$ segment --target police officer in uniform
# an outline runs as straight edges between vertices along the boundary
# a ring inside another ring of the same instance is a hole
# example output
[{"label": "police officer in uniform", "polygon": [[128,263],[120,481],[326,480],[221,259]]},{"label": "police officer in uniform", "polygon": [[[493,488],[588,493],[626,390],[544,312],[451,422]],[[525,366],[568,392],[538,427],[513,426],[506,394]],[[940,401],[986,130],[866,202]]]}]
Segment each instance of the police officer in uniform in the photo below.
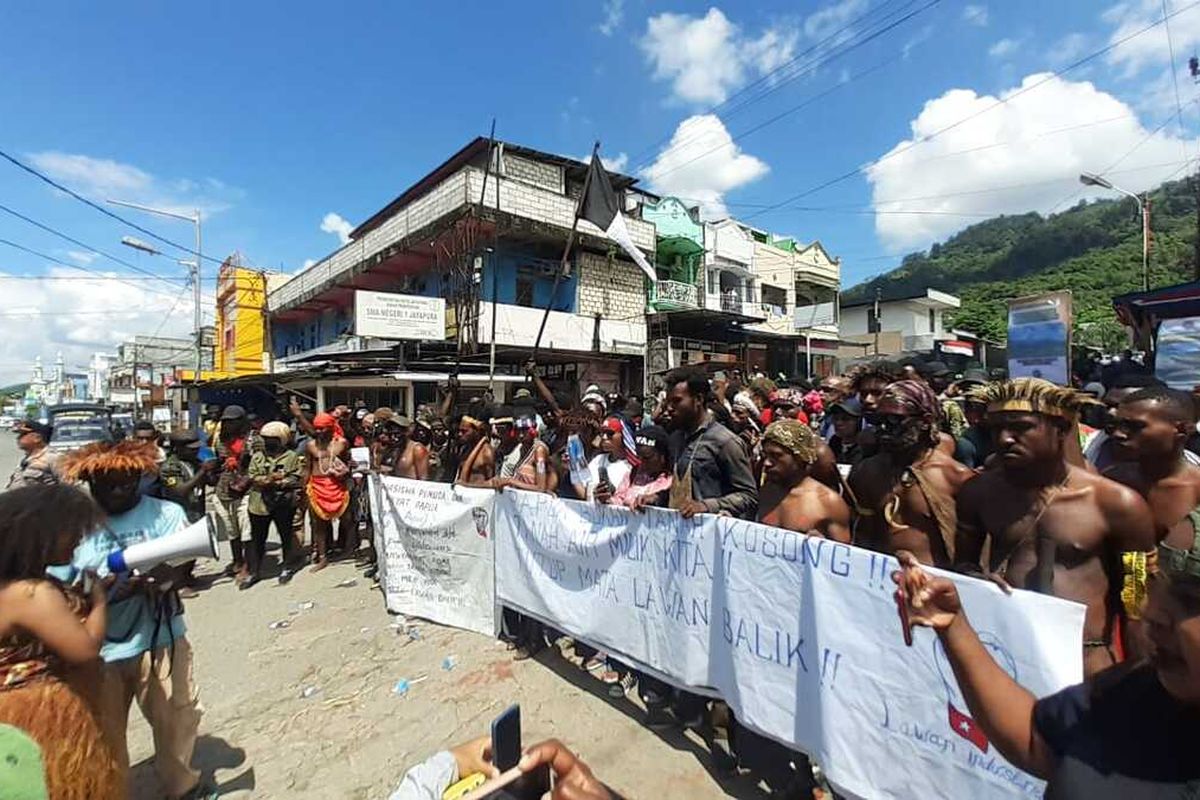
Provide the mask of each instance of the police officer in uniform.
[{"label": "police officer in uniform", "polygon": [[[184,509],[188,522],[194,522],[205,516],[205,484],[214,467],[220,463],[214,459],[202,464],[199,457],[200,443],[197,433],[193,430],[182,430],[171,433],[169,439],[170,449],[160,468],[155,495],[161,499],[176,503]],[[184,585],[180,590],[180,595],[185,598],[196,596],[192,572],[195,565],[194,560],[183,565]]]}]

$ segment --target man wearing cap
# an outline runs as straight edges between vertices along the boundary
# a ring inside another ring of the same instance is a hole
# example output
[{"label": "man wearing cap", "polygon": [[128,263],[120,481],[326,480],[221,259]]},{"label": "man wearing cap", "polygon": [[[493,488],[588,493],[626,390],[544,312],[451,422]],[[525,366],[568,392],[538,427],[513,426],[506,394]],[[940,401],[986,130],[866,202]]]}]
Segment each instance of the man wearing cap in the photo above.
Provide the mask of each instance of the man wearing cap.
[{"label": "man wearing cap", "polygon": [[[1066,448],[1082,403],[1087,401],[1077,391],[1034,378],[1022,378],[986,386],[974,395],[986,402],[989,425],[993,434],[998,468],[987,469],[964,487],[958,498],[958,534],[956,538],[955,565],[963,571],[996,575],[1008,584],[1085,604],[1083,655],[1084,675],[1090,675],[1124,659],[1121,594],[1124,578],[1121,554],[1150,552],[1156,545],[1156,528],[1149,508],[1136,491],[1068,462]],[[981,554],[990,539],[990,554],[987,566],[981,565]]]},{"label": "man wearing cap", "polygon": [[826,413],[822,419],[819,431],[821,437],[827,441],[834,435],[833,423],[829,413],[833,406],[845,399],[851,395],[851,387],[849,378],[839,375],[830,375],[821,379],[817,387],[817,391],[821,397],[823,407]]},{"label": "man wearing cap", "polygon": [[214,459],[202,465],[199,458],[200,444],[196,431],[188,429],[171,432],[169,439],[170,449],[160,468],[161,499],[175,502],[184,508],[190,523],[203,517],[205,513],[204,483],[208,473],[220,466],[220,462]]},{"label": "man wearing cap", "polygon": [[942,430],[956,440],[965,432],[967,425],[963,409],[954,398],[947,393],[952,383],[954,376],[948,365],[940,361],[932,361],[925,364],[922,372],[923,376],[937,395],[941,405],[942,417]]},{"label": "man wearing cap", "polygon": [[828,440],[828,444],[834,455],[840,471],[847,475],[850,469],[861,461],[864,455],[857,439],[862,428],[862,407],[857,397],[849,396],[836,401],[828,409],[826,419],[831,427],[832,433]]},{"label": "man wearing cap", "polygon": [[51,485],[59,482],[57,468],[58,456],[49,451],[48,445],[52,435],[52,426],[32,420],[22,420],[16,424],[17,445],[24,454],[18,466],[11,475],[6,488],[11,489],[27,485]]},{"label": "man wearing cap", "polygon": [[248,496],[251,485],[247,470],[251,456],[250,429],[245,409],[237,405],[228,405],[222,412],[217,433],[216,451],[220,465],[220,470],[208,509],[218,530],[218,537],[229,541],[232,553],[232,562],[227,570],[240,585],[249,575],[245,559],[244,544],[250,538]]},{"label": "man wearing cap", "polygon": [[247,589],[259,580],[261,567],[271,523],[274,522],[282,547],[282,562],[278,583],[286,584],[293,577],[295,544],[292,532],[292,523],[302,480],[300,456],[287,446],[290,438],[290,427],[283,422],[273,421],[265,424],[260,432],[264,450],[253,454],[247,472],[253,483],[248,504],[252,544],[247,553],[250,577],[240,585],[239,589]]},{"label": "man wearing cap", "polygon": [[[211,473],[220,466],[219,460],[213,459],[204,464],[199,461],[200,441],[194,429],[171,432],[169,439],[170,449],[160,467],[158,478],[154,486],[153,496],[178,504],[184,509],[188,522],[194,522],[204,517],[206,512],[205,485]],[[196,561],[191,559],[179,568],[185,584],[180,590],[180,596],[188,600],[198,596],[193,586],[194,579],[192,574]]]}]

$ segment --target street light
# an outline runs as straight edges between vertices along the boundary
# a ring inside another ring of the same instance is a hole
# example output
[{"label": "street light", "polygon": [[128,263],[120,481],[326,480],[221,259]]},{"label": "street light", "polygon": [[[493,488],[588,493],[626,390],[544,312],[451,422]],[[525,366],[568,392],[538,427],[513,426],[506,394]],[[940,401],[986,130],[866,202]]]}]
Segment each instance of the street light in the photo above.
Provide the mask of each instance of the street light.
[{"label": "street light", "polygon": [[1091,173],[1082,173],[1079,177],[1080,182],[1086,186],[1093,186],[1118,192],[1134,199],[1137,205],[1142,222],[1142,259],[1143,291],[1148,291],[1150,287],[1149,270],[1150,200],[1115,185],[1099,175]]},{"label": "street light", "polygon": [[151,245],[137,238],[129,236],[124,236],[120,239],[122,244],[131,248],[153,255],[162,255],[162,253]]},{"label": "street light", "polygon": [[[119,200],[107,199],[109,204],[125,207],[157,215],[192,222],[195,228],[195,263],[192,271],[194,283],[193,287],[195,342],[195,367],[193,384],[198,388],[202,369],[202,328],[201,305],[201,271],[202,259],[201,213],[197,208],[191,215],[183,214],[172,211]],[[189,401],[189,415],[191,424],[194,428],[199,423],[199,397],[197,388],[195,405]],[[158,252],[148,245],[143,248],[125,241],[133,237],[123,237],[122,242],[132,247],[150,252]]]}]

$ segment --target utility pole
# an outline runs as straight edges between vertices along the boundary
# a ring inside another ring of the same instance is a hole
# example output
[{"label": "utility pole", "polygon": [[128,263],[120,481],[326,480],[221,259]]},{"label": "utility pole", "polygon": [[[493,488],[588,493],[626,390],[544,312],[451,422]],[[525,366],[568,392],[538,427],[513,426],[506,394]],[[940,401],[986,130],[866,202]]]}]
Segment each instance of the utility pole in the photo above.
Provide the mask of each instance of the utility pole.
[{"label": "utility pole", "polygon": [[1141,206],[1143,228],[1142,233],[1142,239],[1143,251],[1142,255],[1143,291],[1149,291],[1150,287],[1149,261],[1151,228],[1150,223],[1152,202],[1148,193],[1144,196]]},{"label": "utility pole", "polygon": [[[201,212],[196,208],[191,215],[180,214],[170,210],[157,208],[131,202],[109,199],[107,203],[189,222],[195,226],[195,262],[187,264],[194,282],[193,290],[195,349],[195,367],[193,377],[193,389],[196,395],[196,403],[189,402],[189,425],[194,428],[199,425],[199,384],[201,380],[202,360],[202,338],[201,287],[203,257],[202,253]],[[128,242],[122,242],[138,249],[147,249]]]}]

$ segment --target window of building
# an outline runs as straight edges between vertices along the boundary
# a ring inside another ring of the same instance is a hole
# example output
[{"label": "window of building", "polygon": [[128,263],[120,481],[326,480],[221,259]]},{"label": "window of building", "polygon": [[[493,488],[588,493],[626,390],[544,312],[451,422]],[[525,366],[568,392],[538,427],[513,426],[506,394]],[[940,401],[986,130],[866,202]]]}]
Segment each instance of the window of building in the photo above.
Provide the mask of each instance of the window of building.
[{"label": "window of building", "polygon": [[534,289],[534,281],[532,277],[522,275],[518,275],[516,282],[515,304],[519,306],[529,307],[533,307]]},{"label": "window of building", "polygon": [[929,309],[928,313],[929,327],[929,331],[931,334],[937,332],[936,323],[936,313],[935,309]]}]

